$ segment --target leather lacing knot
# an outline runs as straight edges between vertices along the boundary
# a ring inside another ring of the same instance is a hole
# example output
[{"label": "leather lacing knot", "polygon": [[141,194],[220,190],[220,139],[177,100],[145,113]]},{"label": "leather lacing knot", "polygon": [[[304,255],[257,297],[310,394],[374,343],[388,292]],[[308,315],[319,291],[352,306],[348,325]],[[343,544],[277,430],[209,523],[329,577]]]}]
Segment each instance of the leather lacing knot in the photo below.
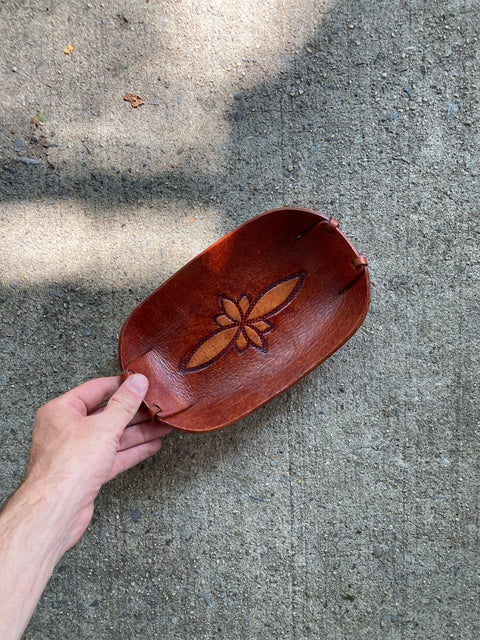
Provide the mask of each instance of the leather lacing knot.
[{"label": "leather lacing knot", "polygon": [[155,420],[158,414],[162,412],[162,410],[160,406],[156,404],[152,404],[148,411],[149,411],[149,415],[151,420]]},{"label": "leather lacing knot", "polygon": [[331,217],[326,222],[326,226],[324,227],[324,231],[329,234],[334,232],[337,228],[339,224],[337,220],[335,218]]},{"label": "leather lacing knot", "polygon": [[368,266],[368,262],[366,257],[360,254],[359,255],[352,259],[352,266],[356,269],[361,268],[359,267],[364,267]]}]

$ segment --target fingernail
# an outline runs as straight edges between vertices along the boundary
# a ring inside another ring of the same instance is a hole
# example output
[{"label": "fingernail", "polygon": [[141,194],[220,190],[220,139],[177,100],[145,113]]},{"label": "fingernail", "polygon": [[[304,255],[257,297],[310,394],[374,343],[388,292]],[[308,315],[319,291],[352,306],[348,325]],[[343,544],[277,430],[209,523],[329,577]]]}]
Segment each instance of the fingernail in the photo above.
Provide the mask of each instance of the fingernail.
[{"label": "fingernail", "polygon": [[134,374],[127,379],[127,383],[130,389],[136,393],[141,394],[145,392],[148,386],[148,379],[144,375],[140,374]]}]

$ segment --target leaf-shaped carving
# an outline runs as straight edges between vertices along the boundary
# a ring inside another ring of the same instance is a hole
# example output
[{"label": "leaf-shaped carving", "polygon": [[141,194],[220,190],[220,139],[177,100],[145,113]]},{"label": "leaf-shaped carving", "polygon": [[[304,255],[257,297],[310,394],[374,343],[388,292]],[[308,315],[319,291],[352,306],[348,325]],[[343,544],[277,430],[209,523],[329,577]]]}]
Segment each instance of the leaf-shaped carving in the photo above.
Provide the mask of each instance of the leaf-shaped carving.
[{"label": "leaf-shaped carving", "polygon": [[250,321],[270,315],[276,312],[295,296],[302,284],[305,276],[304,274],[295,274],[294,276],[277,283],[259,298],[256,302],[248,317],[248,321]]},{"label": "leaf-shaped carving", "polygon": [[229,328],[223,329],[213,333],[200,343],[183,365],[182,369],[190,370],[208,364],[222,353],[222,351],[228,347],[238,330],[238,327],[234,326]]},{"label": "leaf-shaped carving", "polygon": [[221,294],[219,298],[220,307],[223,313],[218,314],[212,318],[218,329],[199,342],[183,359],[180,365],[180,371],[194,371],[202,369],[214,363],[233,348],[241,355],[251,346],[263,353],[267,353],[267,343],[263,334],[271,330],[273,325],[267,318],[276,313],[289,304],[298,293],[306,276],[305,272],[292,274],[273,284],[259,295],[249,313],[251,297],[243,293],[238,299],[232,299]]}]

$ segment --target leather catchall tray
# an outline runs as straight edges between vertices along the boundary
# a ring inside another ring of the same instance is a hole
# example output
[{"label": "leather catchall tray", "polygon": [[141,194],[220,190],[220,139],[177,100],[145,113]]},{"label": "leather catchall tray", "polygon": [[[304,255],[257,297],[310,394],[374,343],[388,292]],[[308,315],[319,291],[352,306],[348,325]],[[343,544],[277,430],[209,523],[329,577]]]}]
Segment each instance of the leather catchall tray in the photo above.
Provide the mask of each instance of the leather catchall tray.
[{"label": "leather catchall tray", "polygon": [[290,387],[336,351],[357,331],[366,316],[370,299],[370,285],[366,259],[360,255],[339,228],[336,220],[304,208],[282,208],[267,212],[247,222],[221,239],[181,269],[138,306],[124,323],[119,340],[119,359],[124,374],[143,373],[150,381],[145,401],[152,417],[180,430],[192,432],[206,432],[219,429],[241,419]]}]

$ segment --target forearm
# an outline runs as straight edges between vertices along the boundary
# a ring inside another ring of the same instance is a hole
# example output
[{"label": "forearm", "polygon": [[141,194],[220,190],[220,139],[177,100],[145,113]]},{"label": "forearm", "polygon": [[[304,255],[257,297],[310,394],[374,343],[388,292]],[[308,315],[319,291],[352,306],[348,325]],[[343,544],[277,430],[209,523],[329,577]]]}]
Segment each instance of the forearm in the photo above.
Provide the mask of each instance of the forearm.
[{"label": "forearm", "polygon": [[0,516],[0,637],[4,640],[15,640],[20,638],[36,606],[54,568],[66,549],[66,534],[65,503],[59,504],[55,496],[56,492],[48,491],[42,485],[27,480],[10,500]]}]

